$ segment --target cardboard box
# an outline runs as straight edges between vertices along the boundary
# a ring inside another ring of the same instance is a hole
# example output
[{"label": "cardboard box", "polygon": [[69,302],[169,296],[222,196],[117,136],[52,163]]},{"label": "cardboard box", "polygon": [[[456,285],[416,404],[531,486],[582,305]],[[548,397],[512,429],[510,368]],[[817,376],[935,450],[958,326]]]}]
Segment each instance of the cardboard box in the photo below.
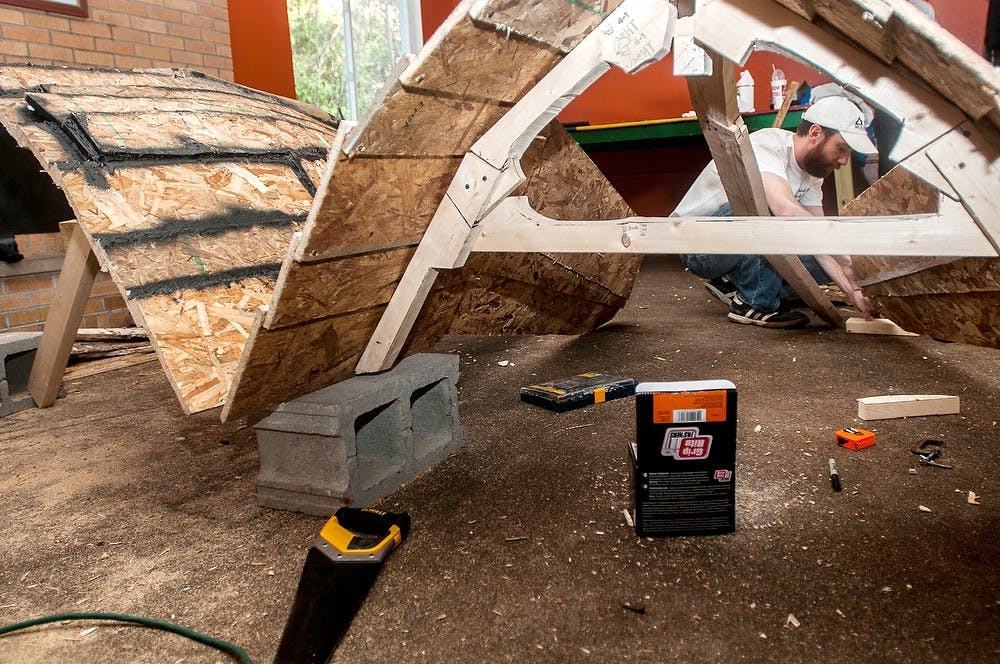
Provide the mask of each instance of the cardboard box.
[{"label": "cardboard box", "polygon": [[636,387],[636,442],[630,446],[633,473],[634,523],[638,536],[666,535],[719,534],[735,531],[735,456],[737,413],[737,390],[732,382],[724,380],[642,383]]}]

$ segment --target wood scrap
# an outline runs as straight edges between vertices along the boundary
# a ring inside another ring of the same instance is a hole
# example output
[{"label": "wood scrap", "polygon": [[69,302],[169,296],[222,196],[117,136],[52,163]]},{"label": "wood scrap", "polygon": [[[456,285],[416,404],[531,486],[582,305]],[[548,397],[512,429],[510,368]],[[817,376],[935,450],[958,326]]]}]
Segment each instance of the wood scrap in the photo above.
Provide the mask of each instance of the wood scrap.
[{"label": "wood scrap", "polygon": [[956,414],[960,412],[960,400],[958,396],[946,395],[887,395],[858,398],[858,417],[863,420],[872,420],[922,416]]},{"label": "wood scrap", "polygon": [[150,350],[144,353],[135,353],[125,356],[102,359],[71,366],[64,372],[63,379],[69,381],[103,373],[114,370],[151,362],[157,359],[157,355]]},{"label": "wood scrap", "polygon": [[119,341],[147,339],[148,335],[144,329],[139,327],[130,327],[128,328],[81,328],[76,332],[75,339],[78,342],[107,341]]},{"label": "wood scrap", "polygon": [[884,318],[873,319],[869,320],[859,317],[851,317],[846,322],[846,331],[852,333],[882,335],[909,336],[919,336],[918,334],[905,330],[891,320]]}]

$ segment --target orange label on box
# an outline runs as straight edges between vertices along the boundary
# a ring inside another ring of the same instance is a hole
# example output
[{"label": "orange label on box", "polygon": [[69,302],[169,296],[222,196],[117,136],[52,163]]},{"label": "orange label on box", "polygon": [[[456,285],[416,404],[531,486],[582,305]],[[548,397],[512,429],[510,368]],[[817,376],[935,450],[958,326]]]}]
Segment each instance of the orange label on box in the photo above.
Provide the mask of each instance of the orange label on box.
[{"label": "orange label on box", "polygon": [[726,421],[727,401],[727,392],[722,389],[713,391],[674,393],[659,393],[653,394],[653,422],[657,424],[672,423],[705,422],[722,422]]}]

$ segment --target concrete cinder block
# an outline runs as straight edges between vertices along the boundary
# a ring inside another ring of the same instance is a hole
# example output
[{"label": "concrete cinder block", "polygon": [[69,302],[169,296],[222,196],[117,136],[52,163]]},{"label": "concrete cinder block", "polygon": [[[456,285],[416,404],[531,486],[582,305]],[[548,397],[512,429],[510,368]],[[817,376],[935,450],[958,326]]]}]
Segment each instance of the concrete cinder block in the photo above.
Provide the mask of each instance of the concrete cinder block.
[{"label": "concrete cinder block", "polygon": [[35,356],[41,336],[41,332],[0,332],[0,417],[36,406],[28,391],[28,382]]},{"label": "concrete cinder block", "polygon": [[459,449],[462,439],[457,400],[458,356],[420,353],[406,358],[390,371],[376,375],[357,376],[283,404],[275,412],[255,425],[260,455],[260,471],[257,485],[260,505],[327,516],[343,505],[368,506]]}]

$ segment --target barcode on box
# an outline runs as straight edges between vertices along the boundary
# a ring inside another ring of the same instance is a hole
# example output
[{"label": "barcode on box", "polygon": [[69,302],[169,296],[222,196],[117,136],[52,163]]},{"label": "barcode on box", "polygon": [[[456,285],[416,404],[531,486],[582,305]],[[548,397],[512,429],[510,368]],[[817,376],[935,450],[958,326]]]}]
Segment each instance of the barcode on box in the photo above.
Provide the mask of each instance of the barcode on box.
[{"label": "barcode on box", "polygon": [[673,422],[677,423],[698,422],[705,422],[707,413],[706,409],[679,409],[673,411]]}]

